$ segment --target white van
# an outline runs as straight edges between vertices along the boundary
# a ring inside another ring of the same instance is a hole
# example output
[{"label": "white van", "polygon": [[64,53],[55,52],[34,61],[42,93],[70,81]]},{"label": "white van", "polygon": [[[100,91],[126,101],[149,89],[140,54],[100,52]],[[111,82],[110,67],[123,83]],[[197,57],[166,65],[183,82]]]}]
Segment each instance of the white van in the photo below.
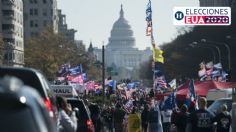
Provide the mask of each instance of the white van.
[{"label": "white van", "polygon": [[222,98],[232,98],[232,88],[227,88],[229,89],[213,89],[209,90],[206,97],[208,102],[208,105],[212,104],[215,100]]}]

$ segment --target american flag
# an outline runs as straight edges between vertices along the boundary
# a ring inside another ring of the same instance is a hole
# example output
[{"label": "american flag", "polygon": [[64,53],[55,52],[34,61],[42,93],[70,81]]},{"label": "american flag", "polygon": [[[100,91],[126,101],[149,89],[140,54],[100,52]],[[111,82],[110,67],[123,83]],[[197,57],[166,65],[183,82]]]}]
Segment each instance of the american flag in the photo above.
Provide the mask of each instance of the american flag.
[{"label": "american flag", "polygon": [[94,84],[95,89],[100,89],[101,88],[101,84],[97,82],[97,83]]},{"label": "american flag", "polygon": [[[70,76],[69,75],[68,80],[71,81],[71,83],[75,83],[83,85],[82,84],[84,83],[82,75],[77,75],[79,76]],[[71,80],[69,80],[69,79],[70,79]]]},{"label": "american flag", "polygon": [[87,90],[94,90],[95,86],[95,82],[94,81],[90,81],[85,84]]},{"label": "american flag", "polygon": [[125,107],[126,111],[131,112],[131,111],[133,108],[133,102],[134,101],[130,100],[124,105],[124,109]]},{"label": "american flag", "polygon": [[165,79],[164,76],[159,76],[161,77],[157,77],[155,80],[155,88],[167,88],[167,84]]},{"label": "american flag", "polygon": [[163,108],[161,109],[172,109],[176,107],[176,90],[174,90],[164,101],[161,107]]},{"label": "american flag", "polygon": [[149,0],[148,5],[147,3],[146,13],[146,17],[147,25],[146,34],[147,36],[151,36],[152,34],[152,13],[151,4],[151,0]]},{"label": "american flag", "polygon": [[211,75],[213,71],[213,69],[210,69],[206,71],[206,75],[208,76],[212,76]]}]

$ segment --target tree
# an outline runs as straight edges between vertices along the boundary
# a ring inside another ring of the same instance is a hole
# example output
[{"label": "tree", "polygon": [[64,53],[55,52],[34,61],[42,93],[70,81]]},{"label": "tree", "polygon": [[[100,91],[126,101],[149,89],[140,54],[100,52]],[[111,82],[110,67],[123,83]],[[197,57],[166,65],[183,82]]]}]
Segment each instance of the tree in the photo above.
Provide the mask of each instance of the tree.
[{"label": "tree", "polygon": [[153,78],[152,63],[152,57],[150,57],[149,60],[146,61],[140,64],[139,73],[139,78],[143,80],[152,80]]},{"label": "tree", "polygon": [[[236,52],[232,52],[236,50],[235,41],[236,43],[236,36],[231,36],[235,39],[229,40],[226,39],[226,36],[231,35],[236,35],[236,12],[232,12],[232,22],[230,26],[196,26],[190,30],[179,30],[179,36],[171,42],[163,44],[161,47],[165,53],[163,55],[165,59],[165,63],[161,65],[161,69],[165,76],[168,81],[172,80],[174,78],[179,79],[198,78],[199,64],[203,61],[207,62],[212,61],[212,53],[208,49],[204,48],[192,48],[188,45],[194,41],[199,42],[203,38],[209,40],[228,43],[231,51],[231,60],[232,64],[231,74],[232,80],[236,80],[236,69],[233,67],[236,67]],[[143,79],[147,79],[152,80],[151,60],[142,64],[141,63],[140,78]],[[222,63],[224,69],[227,70],[228,65],[227,52],[226,48],[223,46],[219,46],[222,53]]]},{"label": "tree", "polygon": [[48,28],[43,31],[38,37],[32,38],[26,41],[25,46],[25,66],[30,67],[41,70],[48,78],[49,79],[54,79],[59,68],[63,63],[69,62],[73,66],[82,63],[84,67],[88,67],[84,64],[86,62],[84,58],[85,51],[83,49],[77,48],[75,44],[71,42],[66,41],[66,40],[62,34],[54,34],[52,29]]},{"label": "tree", "polygon": [[[234,44],[235,40],[227,41],[226,38],[227,35],[235,35],[236,33],[236,24],[235,26],[236,18],[236,13],[232,11],[232,22],[230,26],[195,26],[191,32],[185,32],[185,34],[181,34],[175,39],[171,42],[166,44],[164,44],[161,46],[164,51],[165,62],[162,69],[168,79],[177,78],[198,78],[197,72],[199,67],[199,62],[203,61],[207,62],[212,60],[212,56],[211,51],[210,53],[208,49],[202,48],[192,48],[188,45],[194,41],[199,42],[203,38],[205,39],[214,41],[219,42],[225,42],[229,44],[231,51],[235,51],[236,47]],[[228,61],[227,58],[227,51],[225,47],[223,46],[218,46],[221,48],[222,54],[222,61],[223,67],[227,70]],[[232,63],[232,67],[236,67],[236,52],[231,52]],[[232,68],[231,74],[236,80],[236,69]]]}]

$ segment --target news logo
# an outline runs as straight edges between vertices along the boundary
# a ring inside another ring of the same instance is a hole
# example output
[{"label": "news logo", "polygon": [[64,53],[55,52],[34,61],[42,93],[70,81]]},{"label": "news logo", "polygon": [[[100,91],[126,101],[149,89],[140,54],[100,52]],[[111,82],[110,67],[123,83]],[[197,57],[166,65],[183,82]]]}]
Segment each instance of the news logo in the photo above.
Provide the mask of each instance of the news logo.
[{"label": "news logo", "polygon": [[173,10],[173,21],[174,25],[213,25],[211,26],[218,25],[231,25],[231,8],[229,7],[175,7]]}]

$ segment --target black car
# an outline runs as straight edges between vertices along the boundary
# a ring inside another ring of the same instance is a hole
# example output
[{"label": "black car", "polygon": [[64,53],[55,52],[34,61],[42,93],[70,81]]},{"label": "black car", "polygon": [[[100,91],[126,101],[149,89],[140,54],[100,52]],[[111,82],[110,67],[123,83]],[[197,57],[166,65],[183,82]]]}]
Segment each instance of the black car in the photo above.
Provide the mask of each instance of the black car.
[{"label": "black car", "polygon": [[208,107],[208,111],[209,111],[215,114],[219,113],[222,105],[225,104],[227,105],[228,109],[227,109],[229,113],[231,111],[232,107],[232,98],[222,98],[217,100],[216,100]]},{"label": "black car", "polygon": [[77,114],[78,121],[77,132],[94,132],[94,126],[90,116],[90,112],[86,105],[85,104],[83,100],[75,98],[67,98],[67,101],[70,105],[71,103],[72,109],[77,108],[79,109],[79,114]]},{"label": "black car", "polygon": [[52,117],[56,120],[58,114],[57,113],[56,103],[56,99],[51,90],[48,82],[41,72],[40,72],[37,70],[29,68],[11,67],[0,67],[0,77],[3,77],[7,75],[12,76],[14,76],[22,80],[24,84],[25,85],[29,86],[37,90],[42,98],[43,98],[45,106],[46,106],[49,112],[51,117]]},{"label": "black car", "polygon": [[23,85],[18,79],[10,77],[6,77],[0,81],[0,131],[3,132],[16,132],[20,131],[25,132],[56,132],[56,126],[49,114],[48,110],[46,108],[42,99],[36,90],[30,87],[26,86]]}]

